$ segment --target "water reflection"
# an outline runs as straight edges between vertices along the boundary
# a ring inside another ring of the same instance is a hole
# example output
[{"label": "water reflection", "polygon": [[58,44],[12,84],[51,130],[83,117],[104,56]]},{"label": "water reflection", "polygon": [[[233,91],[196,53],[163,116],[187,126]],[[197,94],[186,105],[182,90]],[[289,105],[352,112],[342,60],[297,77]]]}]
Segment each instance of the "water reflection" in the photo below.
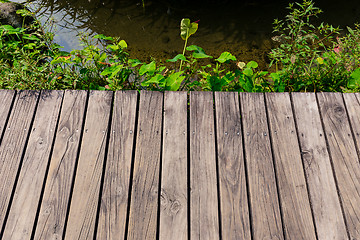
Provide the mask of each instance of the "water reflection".
[{"label": "water reflection", "polygon": [[[184,0],[145,0],[145,7],[143,7],[142,0],[36,0],[32,2],[34,8],[38,9],[38,15],[45,19],[53,17],[59,27],[56,41],[65,46],[65,50],[78,47],[76,35],[79,31],[85,31],[91,33],[100,33],[112,36],[118,36],[127,41],[129,45],[131,56],[148,62],[151,57],[162,59],[172,57],[182,50],[183,42],[179,36],[179,23],[182,18],[187,17],[194,21],[200,19],[198,32],[189,39],[189,44],[195,44],[201,46],[210,54],[216,56],[223,51],[230,51],[236,55],[238,59],[245,61],[252,59],[265,63],[267,59],[267,54],[272,45],[271,39],[272,22],[274,18],[282,18],[286,13],[286,7],[290,1],[286,0],[269,1],[265,0],[256,0],[234,1],[229,0],[197,1],[197,4]],[[317,5],[325,10],[324,19],[334,24],[347,25],[359,20],[360,14],[360,8],[356,1],[350,1],[340,6],[334,1],[317,0]]]}]

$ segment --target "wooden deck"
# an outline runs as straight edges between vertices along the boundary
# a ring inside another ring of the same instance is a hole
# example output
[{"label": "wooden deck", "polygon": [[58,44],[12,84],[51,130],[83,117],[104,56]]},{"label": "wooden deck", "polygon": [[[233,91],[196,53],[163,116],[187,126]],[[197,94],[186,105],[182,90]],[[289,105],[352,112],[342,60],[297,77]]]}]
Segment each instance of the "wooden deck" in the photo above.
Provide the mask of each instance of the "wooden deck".
[{"label": "wooden deck", "polygon": [[0,91],[0,238],[4,240],[101,239],[210,239],[296,239],[360,239],[360,94],[320,93],[279,93],[273,94],[190,92],[144,92],[128,91],[122,92],[90,91]]}]

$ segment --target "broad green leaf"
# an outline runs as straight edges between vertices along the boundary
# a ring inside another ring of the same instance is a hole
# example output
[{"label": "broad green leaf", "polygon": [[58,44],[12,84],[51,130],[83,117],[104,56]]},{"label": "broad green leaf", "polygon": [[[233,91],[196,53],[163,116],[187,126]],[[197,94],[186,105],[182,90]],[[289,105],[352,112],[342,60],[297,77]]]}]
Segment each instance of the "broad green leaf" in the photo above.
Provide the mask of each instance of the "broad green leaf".
[{"label": "broad green leaf", "polygon": [[163,72],[166,68],[166,66],[163,66],[161,67],[156,71],[160,73]]},{"label": "broad green leaf", "polygon": [[117,44],[122,48],[127,48],[128,47],[127,43],[123,40],[122,40]]},{"label": "broad green leaf", "polygon": [[100,75],[105,76],[112,74],[112,73],[115,69],[116,66],[114,65],[115,66],[111,66],[106,68],[102,71]]},{"label": "broad green leaf", "polygon": [[353,88],[360,87],[360,68],[356,68],[358,69],[354,70],[350,76],[350,78],[348,82],[348,88]]},{"label": "broad green leaf", "polygon": [[251,61],[247,64],[247,68],[257,68],[258,67],[258,63],[254,61]]},{"label": "broad green leaf", "polygon": [[191,46],[186,47],[186,50],[190,51],[205,52],[201,47],[195,45],[191,45]]},{"label": "broad green leaf", "polygon": [[153,75],[155,71],[156,67],[156,65],[155,61],[152,61],[151,63],[143,65],[140,67],[139,72],[140,76],[144,75],[146,73],[150,74],[148,75]]},{"label": "broad green leaf", "polygon": [[39,41],[40,39],[34,36],[27,35],[29,36],[23,35],[23,37],[21,38],[28,40],[35,41]]},{"label": "broad green leaf", "polygon": [[249,76],[247,77],[252,77],[253,75],[254,74],[252,69],[250,68],[245,68],[243,71],[244,75]]},{"label": "broad green leaf", "polygon": [[193,51],[192,57],[193,56],[195,58],[212,58],[212,56],[206,54],[204,50],[200,47],[195,45],[192,45],[188,47],[185,49],[189,51]]},{"label": "broad green leaf", "polygon": [[107,55],[104,51],[100,56],[99,60],[97,61],[104,62],[107,57]]},{"label": "broad green leaf", "polygon": [[135,67],[139,65],[140,64],[142,64],[140,60],[136,59],[130,59],[129,58],[128,63],[131,67]]},{"label": "broad green leaf", "polygon": [[166,60],[168,62],[175,62],[179,60],[187,61],[186,57],[182,54],[179,54],[174,57],[174,58]]},{"label": "broad green leaf", "polygon": [[36,45],[35,43],[31,43],[24,45],[24,48],[27,49],[33,49],[37,46]]},{"label": "broad green leaf", "polygon": [[191,24],[190,19],[186,18],[184,19],[182,19],[180,25],[181,34],[180,35],[183,40],[185,40],[189,38],[190,36],[196,32],[198,28],[198,24],[196,23],[192,23]]},{"label": "broad green leaf", "polygon": [[110,77],[114,77],[123,67],[123,65],[115,65],[111,66],[107,68],[104,68],[106,69],[102,72],[101,73],[102,76],[105,76],[110,75]]},{"label": "broad green leaf", "polygon": [[223,52],[220,56],[220,57],[215,60],[219,61],[217,62],[224,63],[231,60],[236,61],[236,57],[234,56],[229,52]]},{"label": "broad green leaf", "polygon": [[142,86],[146,86],[145,87],[150,85],[151,84],[158,84],[160,85],[165,78],[161,74],[157,74],[151,78],[147,81],[146,80],[141,83]]},{"label": "broad green leaf", "polygon": [[60,63],[73,63],[69,60],[70,56],[60,56],[56,58],[51,61],[51,63],[52,65]]},{"label": "broad green leaf", "polygon": [[107,46],[106,49],[111,49],[109,50],[115,51],[119,50],[119,46],[112,44],[111,44]]},{"label": "broad green leaf", "polygon": [[181,76],[184,72],[185,71],[182,71],[171,74],[166,80],[166,86],[165,90],[176,91],[180,88],[182,82],[185,78],[185,76]]},{"label": "broad green leaf", "polygon": [[2,25],[1,24],[0,29],[3,29],[7,31],[14,30],[14,28],[10,25]]},{"label": "broad green leaf", "polygon": [[212,58],[212,56],[205,54],[207,53],[201,52],[193,52],[192,56],[195,58],[199,59],[202,58]]},{"label": "broad green leaf", "polygon": [[111,37],[108,37],[102,34],[97,34],[99,35],[96,35],[92,38],[98,39],[111,41],[115,40]]}]

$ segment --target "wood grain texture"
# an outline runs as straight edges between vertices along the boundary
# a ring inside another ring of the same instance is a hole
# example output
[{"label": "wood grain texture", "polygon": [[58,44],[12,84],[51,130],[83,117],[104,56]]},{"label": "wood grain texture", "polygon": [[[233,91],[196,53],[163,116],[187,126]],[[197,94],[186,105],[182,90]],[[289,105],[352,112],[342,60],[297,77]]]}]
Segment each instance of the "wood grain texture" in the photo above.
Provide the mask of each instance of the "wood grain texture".
[{"label": "wood grain texture", "polygon": [[218,198],[216,171],[215,138],[213,102],[213,92],[191,92],[190,95],[190,184],[191,188],[190,193],[190,225],[191,239],[219,239]]},{"label": "wood grain texture", "polygon": [[146,239],[156,239],[157,229],[159,186],[159,176],[161,149],[162,125],[162,116],[163,94],[159,92],[142,91],[140,95],[139,112],[134,167],[129,220],[128,235],[128,239],[135,239],[139,240]]},{"label": "wood grain texture", "polygon": [[3,226],[10,199],[19,167],[24,149],[29,133],[29,131],[37,103],[39,92],[35,91],[22,91],[17,94],[14,104],[1,145],[0,146],[0,228],[4,227]]},{"label": "wood grain texture", "polygon": [[316,235],[311,211],[308,193],[300,151],[293,113],[289,93],[266,93],[267,109],[275,164],[282,210],[284,230],[286,239],[316,239]]},{"label": "wood grain texture", "polygon": [[240,93],[240,100],[243,123],[244,139],[245,153],[249,187],[249,195],[251,209],[253,236],[254,239],[284,239],[282,228],[282,222],[280,214],[280,210],[273,162],[270,142],[264,98],[264,95],[259,93]]},{"label": "wood grain texture", "polygon": [[32,233],[43,184],[53,142],[63,96],[63,91],[42,91],[40,97],[34,121],[27,146],[19,177],[11,207],[3,236],[4,239],[21,240],[30,239]]},{"label": "wood grain texture", "polygon": [[112,98],[113,93],[104,91],[91,91],[90,94],[83,135],[78,163],[75,179],[68,220],[66,230],[65,239],[93,239],[94,235],[96,217],[99,199],[101,181],[102,177],[109,122]]},{"label": "wood grain texture", "polygon": [[317,95],[321,114],[328,143],[330,153],[333,164],[344,212],[347,227],[350,235],[350,239],[360,239],[360,166],[358,157],[356,150],[354,141],[350,127],[349,121],[341,93],[319,93]]},{"label": "wood grain texture", "polygon": [[308,185],[308,189],[310,196],[317,234],[319,240],[333,239],[336,240],[347,239],[347,234],[344,220],[342,215],[341,208],[333,174],[329,155],[327,149],[325,138],[315,94],[313,93],[292,93],[292,98],[298,133],[303,162]]},{"label": "wood grain texture", "polygon": [[127,215],[131,167],[134,144],[137,97],[138,95],[136,91],[122,91],[115,93],[114,105],[109,143],[104,181],[104,185],[101,200],[97,234],[97,239],[124,239],[126,233],[125,228]]},{"label": "wood grain texture", "polygon": [[51,239],[62,239],[69,200],[70,193],[74,171],[80,140],[83,124],[85,109],[87,95],[87,91],[77,91],[65,90],[61,111],[52,154],[45,186],[35,233],[34,240]]},{"label": "wood grain texture", "polygon": [[164,111],[163,144],[162,171],[160,204],[160,239],[169,240],[174,239],[188,239],[187,220],[187,139],[187,92],[165,92],[164,99]]},{"label": "wood grain texture", "polygon": [[343,95],[346,106],[348,112],[349,118],[351,125],[355,142],[357,149],[359,157],[360,157],[360,114],[359,116],[360,110],[360,93],[344,93]]},{"label": "wood grain texture", "polygon": [[216,121],[217,140],[219,175],[221,210],[222,236],[223,239],[251,239],[249,214],[247,194],[247,187],[245,171],[245,160],[243,154],[243,147],[241,121],[239,99],[238,93],[215,92],[215,97]]},{"label": "wood grain texture", "polygon": [[0,145],[1,143],[1,139],[4,129],[8,115],[10,112],[11,105],[13,101],[13,99],[15,95],[15,91],[11,90],[0,90],[0,132]]}]

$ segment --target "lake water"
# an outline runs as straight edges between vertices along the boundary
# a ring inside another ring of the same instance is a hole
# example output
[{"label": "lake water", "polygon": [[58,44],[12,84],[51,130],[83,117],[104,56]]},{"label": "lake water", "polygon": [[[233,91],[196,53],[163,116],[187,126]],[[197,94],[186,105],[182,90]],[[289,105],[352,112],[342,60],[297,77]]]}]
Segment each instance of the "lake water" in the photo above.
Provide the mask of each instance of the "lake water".
[{"label": "lake water", "polygon": [[[198,32],[189,38],[189,45],[194,44],[202,47],[209,55],[218,56],[224,51],[229,51],[235,55],[238,60],[245,61],[255,60],[259,62],[261,67],[266,67],[268,62],[267,55],[273,45],[272,38],[272,23],[275,18],[283,19],[287,12],[286,8],[291,1],[281,0],[274,1],[264,0],[219,0],[199,1],[195,4],[188,0],[159,0],[155,1],[143,0],[34,0],[31,7],[37,9],[43,22],[50,18],[55,21],[57,30],[55,41],[65,47],[64,51],[79,47],[77,37],[78,32],[99,33],[110,36],[117,36],[124,40],[128,43],[130,56],[145,61],[155,58],[158,60],[171,58],[182,51],[184,42],[180,37],[179,25],[182,18],[188,17],[193,21],[200,20]],[[348,1],[344,2],[319,0],[314,3],[324,11],[319,20],[343,27],[347,25],[352,26],[354,22],[360,22],[360,4],[356,1]]]}]

